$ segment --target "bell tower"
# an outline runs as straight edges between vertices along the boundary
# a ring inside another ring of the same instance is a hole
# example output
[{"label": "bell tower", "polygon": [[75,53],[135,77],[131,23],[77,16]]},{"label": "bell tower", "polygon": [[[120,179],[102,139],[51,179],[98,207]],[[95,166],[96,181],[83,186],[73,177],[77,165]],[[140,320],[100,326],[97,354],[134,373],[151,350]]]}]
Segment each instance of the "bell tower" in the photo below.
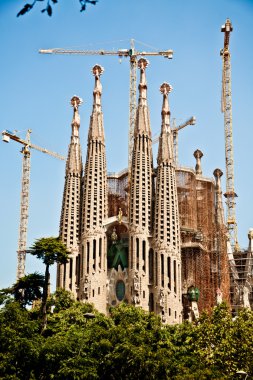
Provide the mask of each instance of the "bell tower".
[{"label": "bell tower", "polygon": [[160,314],[163,322],[172,323],[176,323],[181,322],[181,313],[182,309],[181,298],[181,263],[180,242],[179,219],[175,166],[173,154],[173,138],[170,126],[170,111],[168,99],[168,95],[172,90],[172,86],[167,83],[163,83],[160,88],[163,98],[162,113],[162,123],[159,143],[157,163],[158,165],[157,170],[154,223],[154,237],[153,241],[154,255],[153,267],[154,269],[154,283],[153,287],[155,298],[155,310],[156,314]]},{"label": "bell tower", "polygon": [[95,65],[92,70],[95,80],[95,84],[93,94],[93,107],[88,134],[88,143],[86,161],[83,181],[82,214],[81,241],[80,245],[81,265],[79,298],[82,300],[95,303],[97,309],[101,312],[106,312],[106,281],[107,273],[106,250],[107,243],[104,225],[106,220],[108,211],[107,198],[107,173],[105,147],[105,141],[101,103],[102,86],[100,81],[100,77],[103,72],[103,66]]}]

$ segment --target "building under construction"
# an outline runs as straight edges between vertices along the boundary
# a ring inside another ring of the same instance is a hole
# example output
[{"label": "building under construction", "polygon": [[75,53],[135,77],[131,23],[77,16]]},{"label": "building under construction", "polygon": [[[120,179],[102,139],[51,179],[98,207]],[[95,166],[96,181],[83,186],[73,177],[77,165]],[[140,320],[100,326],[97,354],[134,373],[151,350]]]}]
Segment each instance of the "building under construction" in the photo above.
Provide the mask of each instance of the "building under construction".
[{"label": "building under construction", "polygon": [[160,316],[164,322],[173,323],[196,318],[203,309],[209,309],[222,299],[229,302],[230,283],[227,250],[227,231],[224,220],[220,177],[223,173],[218,168],[214,172],[214,178],[207,178],[202,175],[201,160],[203,153],[199,150],[195,150],[196,165],[195,169],[177,167],[174,158],[173,133],[170,124],[170,110],[168,96],[173,87],[164,82],[160,88],[162,95],[161,130],[158,149],[157,166],[153,166],[152,139],[147,98],[146,70],[148,62],[143,58],[138,61],[140,73],[139,96],[134,133],[131,167],[118,173],[107,173],[106,162],[106,153],[101,102],[102,86],[100,80],[103,69],[98,65],[94,66],[95,85],[93,93],[93,107],[88,135],[88,146],[85,167],[83,173],[79,135],[80,120],[78,110],[80,100],[77,96],[71,100],[74,110],[71,140],[66,168],[66,175],[60,227],[60,236],[71,251],[69,263],[58,266],[57,286],[71,290],[77,299],[93,303],[102,312],[108,312],[109,308],[123,301],[154,312]]}]

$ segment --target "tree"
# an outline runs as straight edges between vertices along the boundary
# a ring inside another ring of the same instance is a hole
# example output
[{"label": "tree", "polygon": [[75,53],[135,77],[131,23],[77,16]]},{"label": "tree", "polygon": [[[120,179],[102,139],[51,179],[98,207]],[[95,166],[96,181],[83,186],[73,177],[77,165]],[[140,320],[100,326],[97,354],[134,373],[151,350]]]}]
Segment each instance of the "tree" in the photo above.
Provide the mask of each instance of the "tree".
[{"label": "tree", "polygon": [[32,313],[24,308],[21,308],[18,302],[13,301],[8,303],[0,309],[0,379],[34,379],[33,374],[34,369],[37,367],[40,348],[44,339],[40,334],[40,325],[38,321],[33,319],[33,313]]},{"label": "tree", "polygon": [[[58,3],[58,0],[35,0],[31,3],[26,3],[22,9],[18,12],[17,17],[21,16],[29,12],[34,7],[37,2],[42,2],[46,3],[46,7],[41,10],[42,13],[46,12],[49,15],[47,16],[52,16],[53,9],[51,4],[55,4]],[[80,12],[82,12],[86,10],[86,8],[87,4],[97,5],[95,4],[99,1],[97,0],[79,0],[81,7]]]},{"label": "tree", "polygon": [[64,264],[68,262],[68,251],[66,247],[62,241],[58,238],[53,237],[44,238],[38,239],[33,245],[28,252],[37,257],[37,258],[42,260],[46,267],[45,270],[45,281],[43,290],[41,310],[42,310],[42,332],[46,328],[47,320],[47,308],[48,290],[50,283],[50,276],[49,267],[56,263]]},{"label": "tree", "polygon": [[29,274],[17,280],[17,281],[12,287],[8,289],[9,293],[13,295],[15,300],[19,302],[22,307],[24,307],[27,305],[31,305],[33,302],[42,298],[42,290],[45,284],[45,276],[36,272],[35,273]]}]

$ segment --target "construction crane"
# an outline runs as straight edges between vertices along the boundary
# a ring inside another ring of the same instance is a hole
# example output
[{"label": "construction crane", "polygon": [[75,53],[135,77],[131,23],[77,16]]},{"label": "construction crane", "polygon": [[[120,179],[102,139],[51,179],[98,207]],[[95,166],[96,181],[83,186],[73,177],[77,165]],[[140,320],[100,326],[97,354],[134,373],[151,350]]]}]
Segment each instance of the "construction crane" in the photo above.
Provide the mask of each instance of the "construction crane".
[{"label": "construction crane", "polygon": [[116,51],[96,50],[98,51],[88,50],[71,50],[59,48],[47,49],[43,49],[39,50],[39,53],[46,54],[63,54],[86,55],[99,55],[103,56],[107,55],[112,56],[118,56],[121,60],[123,56],[124,57],[129,57],[130,61],[130,84],[129,107],[129,131],[128,162],[128,168],[130,173],[132,151],[133,147],[133,140],[135,120],[136,108],[137,107],[136,100],[136,90],[137,74],[136,76],[137,68],[137,60],[139,56],[162,56],[165,58],[172,59],[173,55],[173,50],[168,50],[156,52],[150,52],[142,51],[142,52],[135,50],[134,40],[132,38],[130,44],[130,49],[120,49]]},{"label": "construction crane", "polygon": [[25,141],[22,139],[13,132],[6,130],[2,132],[2,140],[8,143],[11,139],[23,145],[21,152],[23,155],[22,166],[21,189],[20,215],[19,234],[17,256],[17,280],[25,275],[25,263],[27,247],[27,235],[28,215],[29,203],[30,181],[30,150],[31,148],[50,155],[61,160],[65,160],[64,157],[56,153],[40,147],[31,143],[30,136],[31,132],[30,128],[27,132]]},{"label": "construction crane", "polygon": [[234,174],[233,141],[232,118],[232,104],[231,81],[231,57],[229,49],[229,44],[230,34],[233,30],[231,22],[228,18],[223,26],[222,24],[221,30],[224,34],[224,46],[220,53],[223,61],[222,78],[222,87],[221,110],[224,115],[225,147],[226,175],[226,192],[224,195],[226,198],[227,211],[226,220],[230,243],[233,251],[238,251],[239,249],[237,233],[236,211],[235,208],[236,204],[235,199],[237,195],[234,188]]},{"label": "construction crane", "polygon": [[[189,125],[195,125],[196,123],[196,119],[193,115],[192,117],[188,119],[183,123],[178,126],[176,126],[175,119],[173,119],[173,125],[172,130],[173,138],[174,156],[174,161],[176,166],[178,166],[178,131],[182,129]],[[158,142],[159,140],[159,136],[157,136],[153,139],[152,143],[154,144]]]}]

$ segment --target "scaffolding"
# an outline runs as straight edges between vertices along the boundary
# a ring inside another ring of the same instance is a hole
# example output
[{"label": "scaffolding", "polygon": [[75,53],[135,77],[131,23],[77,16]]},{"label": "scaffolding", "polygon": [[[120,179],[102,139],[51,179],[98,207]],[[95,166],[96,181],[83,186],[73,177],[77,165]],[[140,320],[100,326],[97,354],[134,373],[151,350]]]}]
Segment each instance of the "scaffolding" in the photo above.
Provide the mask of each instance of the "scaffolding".
[{"label": "scaffolding", "polygon": [[224,225],[217,225],[215,215],[216,211],[215,202],[215,183],[212,179],[197,175],[193,169],[179,167],[176,171],[176,175],[178,196],[181,236],[182,270],[182,289],[184,305],[184,310],[186,314],[189,307],[187,296],[189,290],[192,286],[198,288],[200,295],[198,303],[198,307],[200,312],[204,309],[210,310],[216,303],[216,294],[218,289],[221,289],[224,299],[229,303],[229,290],[230,286],[226,247],[226,229]]},{"label": "scaffolding", "polygon": [[128,169],[125,169],[119,172],[110,172],[107,174],[108,184],[108,192],[112,194],[117,194],[125,198],[125,194],[127,190],[128,184]]},{"label": "scaffolding", "polygon": [[232,311],[236,314],[238,310],[244,307],[248,308],[253,309],[253,295],[252,288],[253,280],[252,276],[253,260],[252,253],[248,250],[241,250],[234,253],[234,257],[235,265],[237,272],[239,278],[235,279],[232,272],[230,273],[231,279],[231,286],[230,290],[231,294],[231,305]]},{"label": "scaffolding", "polygon": [[117,173],[115,172],[110,172],[107,174],[108,192],[108,217],[114,216],[119,214],[119,209],[121,209],[123,215],[126,216],[128,215],[128,169],[125,169]]}]

